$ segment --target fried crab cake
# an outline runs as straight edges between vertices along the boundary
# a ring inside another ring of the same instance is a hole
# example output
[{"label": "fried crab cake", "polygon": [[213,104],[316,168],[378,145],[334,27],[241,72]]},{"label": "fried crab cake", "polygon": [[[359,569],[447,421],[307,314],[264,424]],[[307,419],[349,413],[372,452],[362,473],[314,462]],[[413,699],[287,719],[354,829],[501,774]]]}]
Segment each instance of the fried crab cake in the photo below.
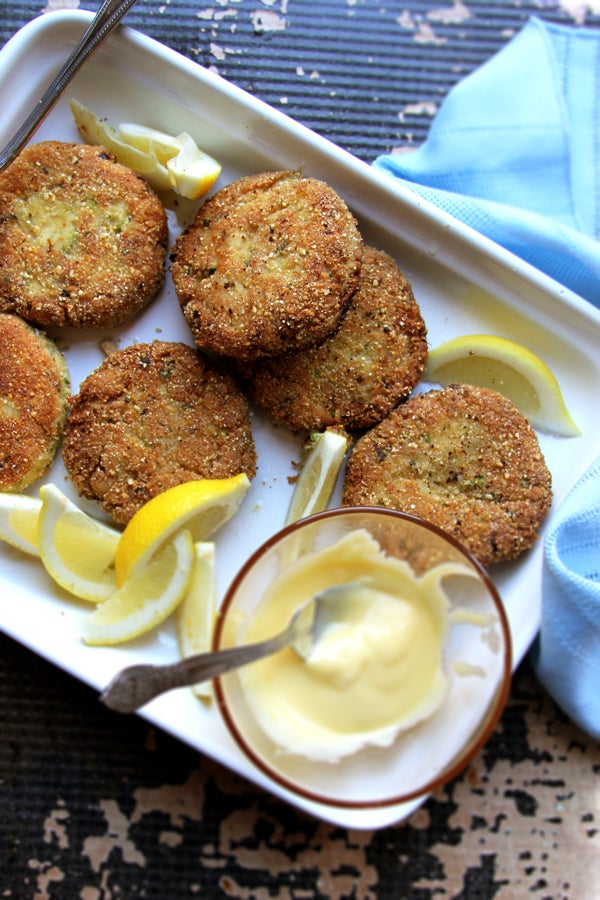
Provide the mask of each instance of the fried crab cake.
[{"label": "fried crab cake", "polygon": [[427,362],[426,328],[409,283],[392,258],[384,252],[365,245],[362,259],[360,283],[339,329],[332,337],[317,347],[278,358],[266,359],[240,366],[240,372],[254,401],[267,410],[274,421],[295,430],[322,430],[333,425],[340,425],[349,430],[367,428],[378,422],[396,405],[407,397],[418,382]]},{"label": "fried crab cake", "polygon": [[67,416],[70,381],[66,362],[61,352],[49,338],[35,330],[16,315],[0,314],[0,491],[20,492],[47,472],[55,458]]},{"label": "fried crab cake", "polygon": [[552,497],[551,478],[534,431],[527,420],[508,399],[493,390],[466,385],[452,385],[447,388],[418,395],[393,410],[388,417],[359,439],[349,460],[345,477],[342,501],[344,505],[379,505],[405,511],[426,519],[452,535],[485,565],[515,558],[536,541],[540,526],[550,507]]},{"label": "fried crab cake", "polygon": [[201,207],[192,225],[175,241],[171,271],[180,304],[198,347],[238,359],[254,359],[307,348],[327,339],[338,327],[343,313],[358,284],[363,243],[355,219],[340,196],[324,182],[290,171],[249,175],[221,189]]},{"label": "fried crab cake", "polygon": [[163,206],[146,182],[128,168],[118,163],[101,147],[52,141],[27,146],[0,177],[0,310],[17,313],[32,322],[42,325],[105,328],[125,323],[150,301],[163,282],[166,261],[167,221]]},{"label": "fried crab cake", "polygon": [[247,401],[232,377],[222,372],[193,348],[178,342],[157,342],[131,346],[113,353],[83,381],[78,394],[71,401],[72,407],[65,431],[63,450],[64,463],[80,495],[99,501],[103,509],[118,523],[124,525],[143,504],[157,494],[175,485],[193,480],[227,478],[245,471],[250,479],[256,472],[256,456]]}]

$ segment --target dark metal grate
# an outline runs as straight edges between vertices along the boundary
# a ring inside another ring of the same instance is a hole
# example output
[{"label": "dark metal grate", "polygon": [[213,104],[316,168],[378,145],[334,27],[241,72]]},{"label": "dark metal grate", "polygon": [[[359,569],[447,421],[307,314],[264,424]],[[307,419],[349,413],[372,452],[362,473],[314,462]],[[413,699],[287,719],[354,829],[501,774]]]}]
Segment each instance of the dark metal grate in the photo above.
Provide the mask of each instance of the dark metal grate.
[{"label": "dark metal grate", "polygon": [[[214,67],[220,74],[367,161],[395,147],[411,147],[423,142],[438,106],[452,86],[497,51],[533,16],[572,25],[574,20],[552,0],[480,2],[444,6],[439,2],[380,2],[376,0],[323,0],[289,0],[261,6],[254,0],[240,0],[227,6],[188,0],[173,0],[169,3],[140,0],[125,18],[128,24],[206,66]],[[43,0],[26,0],[18,3],[7,0],[0,9],[0,42],[4,42],[22,25],[47,7]],[[600,15],[588,13],[582,24],[600,26]],[[99,3],[82,0],[80,8],[95,9]]]}]

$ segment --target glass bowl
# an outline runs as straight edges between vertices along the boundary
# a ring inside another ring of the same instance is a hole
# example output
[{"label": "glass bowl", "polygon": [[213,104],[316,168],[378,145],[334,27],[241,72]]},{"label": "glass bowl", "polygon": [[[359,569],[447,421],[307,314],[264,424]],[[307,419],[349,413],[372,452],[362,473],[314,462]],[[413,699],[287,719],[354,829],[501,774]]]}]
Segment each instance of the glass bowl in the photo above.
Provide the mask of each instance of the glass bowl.
[{"label": "glass bowl", "polygon": [[[442,585],[444,596],[444,629],[438,656],[444,684],[443,695],[421,721],[407,722],[393,737],[360,733],[347,726],[359,749],[336,752],[326,745],[322,754],[296,748],[306,729],[297,725],[293,691],[280,698],[285,719],[288,712],[295,724],[289,740],[265,726],[262,713],[270,706],[257,704],[252,667],[265,665],[263,660],[215,679],[216,700],[227,727],[241,750],[260,770],[288,791],[317,803],[346,808],[364,809],[398,804],[428,794],[458,774],[484,745],[499,719],[509,691],[512,659],[509,624],[501,599],[485,569],[457,542],[438,528],[412,515],[383,508],[341,507],[305,518],[279,531],[251,556],[235,577],[225,597],[215,626],[214,650],[249,643],[274,584],[287,582],[273,610],[273,635],[285,625],[296,605],[316,592],[333,584],[373,578],[383,554],[386,570],[391,559],[395,589],[410,593],[407,576],[419,585],[415,610],[431,602],[431,590]],[[397,699],[405,688],[397,681],[383,687],[373,708],[387,710],[391,697]],[[408,679],[419,685],[427,680],[419,668],[428,651],[421,647],[411,661]],[[376,543],[377,561],[353,546],[340,562],[340,547],[356,542],[358,532],[361,542]],[[409,654],[427,630],[419,620],[416,632],[407,641]],[[274,672],[262,680],[284,692],[286,682]],[[289,648],[278,653],[288,655],[287,664],[307,665]],[[337,721],[330,745],[337,748],[340,726]],[[351,710],[357,705],[352,697],[338,707]],[[311,571],[312,554],[320,554],[321,564]],[[319,695],[308,711],[320,705]]]}]

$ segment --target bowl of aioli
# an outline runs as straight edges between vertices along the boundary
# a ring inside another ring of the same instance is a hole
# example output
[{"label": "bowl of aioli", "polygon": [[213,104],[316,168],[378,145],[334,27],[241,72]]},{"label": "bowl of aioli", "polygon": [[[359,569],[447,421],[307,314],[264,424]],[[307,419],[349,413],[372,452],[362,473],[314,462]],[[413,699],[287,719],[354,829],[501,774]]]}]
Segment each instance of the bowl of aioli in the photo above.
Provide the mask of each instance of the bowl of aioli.
[{"label": "bowl of aioli", "polygon": [[341,507],[293,523],[265,542],[237,573],[225,597],[216,623],[213,646],[218,649],[261,640],[282,631],[296,608],[318,592],[338,584],[360,584],[363,589],[320,639],[308,659],[301,659],[290,647],[215,680],[215,698],[226,725],[244,755],[282,787],[313,802],[347,808],[372,808],[398,804],[428,794],[459,773],[490,737],[508,697],[512,661],[509,625],[500,596],[483,567],[457,541],[432,525],[412,515],[387,509]]}]

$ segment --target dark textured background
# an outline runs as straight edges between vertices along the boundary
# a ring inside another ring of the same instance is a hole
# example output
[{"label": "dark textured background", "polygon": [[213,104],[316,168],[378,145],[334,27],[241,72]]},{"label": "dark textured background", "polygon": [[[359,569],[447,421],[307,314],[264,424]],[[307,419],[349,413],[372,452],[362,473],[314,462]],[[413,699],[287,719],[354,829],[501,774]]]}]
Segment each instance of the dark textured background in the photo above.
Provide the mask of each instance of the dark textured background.
[{"label": "dark textured background", "polygon": [[[392,147],[422,142],[431,121],[426,111],[409,112],[406,107],[438,105],[451,86],[491,56],[533,15],[558,23],[573,24],[574,17],[565,10],[580,5],[580,17],[588,25],[600,25],[600,14],[583,13],[587,5],[571,0],[563,6],[550,0],[453,3],[346,0],[291,0],[264,4],[256,0],[209,4],[196,0],[172,0],[168,3],[139,0],[125,18],[130,25],[205,66],[216,66],[221,75],[265,100],[367,161]],[[4,0],[0,7],[0,43],[47,5],[29,0],[17,3]],[[274,15],[286,23],[280,31],[271,26]],[[79,8],[96,9],[99,3],[81,1]]]},{"label": "dark textured background", "polygon": [[[95,693],[4,636],[0,641],[0,897],[81,900],[208,898],[409,898],[413,900],[511,900],[529,896],[542,900],[599,900],[600,856],[598,781],[600,758],[599,746],[570,724],[537,684],[526,664],[517,672],[509,705],[492,740],[465,774],[437,793],[408,822],[376,832],[352,832],[319,823],[276,800],[136,718],[119,718],[100,707]],[[600,16],[573,2],[374,2],[367,0],[203,3],[199,0],[139,1],[126,18],[127,23],[223,75],[367,161],[392,148],[417,146],[425,138],[433,115],[450,87],[497,51],[533,14],[555,22],[600,26]],[[0,44],[47,6],[41,2],[0,3]],[[0,85],[0,102],[10,101],[11,83]],[[82,2],[80,7],[94,10],[98,4]]]}]

